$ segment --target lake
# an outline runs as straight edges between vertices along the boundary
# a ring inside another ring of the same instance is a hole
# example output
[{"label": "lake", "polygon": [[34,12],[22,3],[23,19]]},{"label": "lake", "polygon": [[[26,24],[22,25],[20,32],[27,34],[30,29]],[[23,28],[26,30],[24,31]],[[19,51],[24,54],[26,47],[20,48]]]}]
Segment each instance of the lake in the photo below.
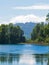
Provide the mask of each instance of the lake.
[{"label": "lake", "polygon": [[0,45],[0,65],[49,65],[49,46],[42,46],[38,45],[26,44],[20,44],[16,45]]}]

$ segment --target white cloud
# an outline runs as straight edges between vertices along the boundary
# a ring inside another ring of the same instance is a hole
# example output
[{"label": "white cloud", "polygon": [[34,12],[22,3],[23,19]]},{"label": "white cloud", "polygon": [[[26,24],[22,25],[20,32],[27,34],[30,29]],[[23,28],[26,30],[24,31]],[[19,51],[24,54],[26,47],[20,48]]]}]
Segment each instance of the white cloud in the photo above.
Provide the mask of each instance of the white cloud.
[{"label": "white cloud", "polygon": [[30,6],[19,6],[13,7],[11,8],[16,9],[27,10],[38,9],[45,10],[49,10],[49,5],[34,5]]},{"label": "white cloud", "polygon": [[12,18],[11,18],[9,22],[14,23],[20,23],[33,22],[37,23],[40,22],[45,22],[45,18],[47,18],[45,16],[41,17],[31,14],[29,15],[24,15],[16,16]]},{"label": "white cloud", "polygon": [[21,23],[32,22],[37,23],[41,22],[45,22],[45,20],[46,16],[41,17],[31,14],[27,15],[21,15],[10,18],[8,21],[2,20],[0,20],[0,24],[4,24],[15,23],[13,24],[17,23]]},{"label": "white cloud", "polygon": [[3,24],[8,24],[7,21],[4,21],[2,16],[1,18],[0,16],[0,25]]},{"label": "white cloud", "polygon": [[0,21],[0,25],[3,24],[9,24],[9,22],[5,21]]}]

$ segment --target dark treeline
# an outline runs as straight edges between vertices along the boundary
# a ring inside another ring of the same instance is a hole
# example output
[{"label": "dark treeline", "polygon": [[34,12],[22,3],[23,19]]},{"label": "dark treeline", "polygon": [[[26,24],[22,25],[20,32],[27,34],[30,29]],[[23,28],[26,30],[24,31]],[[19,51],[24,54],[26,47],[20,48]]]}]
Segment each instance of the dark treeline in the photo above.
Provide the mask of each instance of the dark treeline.
[{"label": "dark treeline", "polygon": [[43,23],[38,23],[34,28],[31,34],[31,39],[35,41],[42,42],[44,42],[49,43],[49,13],[46,18],[47,24],[46,24],[42,22]]},{"label": "dark treeline", "polygon": [[40,23],[42,24],[40,24],[38,23],[33,30],[32,34],[31,35],[31,39],[34,40],[41,42],[41,41],[45,42],[49,42],[49,24]]},{"label": "dark treeline", "polygon": [[22,29],[18,26],[14,26],[11,22],[9,25],[5,25],[5,24],[0,25],[0,44],[14,44],[22,42],[25,42],[25,39],[23,30],[20,30]]}]

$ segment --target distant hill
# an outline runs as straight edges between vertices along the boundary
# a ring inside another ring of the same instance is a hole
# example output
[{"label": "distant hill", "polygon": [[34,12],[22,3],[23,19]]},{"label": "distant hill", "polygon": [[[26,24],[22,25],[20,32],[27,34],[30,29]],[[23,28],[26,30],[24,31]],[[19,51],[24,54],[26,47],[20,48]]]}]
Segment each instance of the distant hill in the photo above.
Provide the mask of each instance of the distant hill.
[{"label": "distant hill", "polygon": [[35,27],[36,23],[28,22],[30,23],[26,22],[28,23],[23,24],[25,23],[16,23],[15,26],[17,26],[17,25],[21,27],[21,28],[24,32],[24,35],[27,36],[25,37],[29,39],[33,28]]}]

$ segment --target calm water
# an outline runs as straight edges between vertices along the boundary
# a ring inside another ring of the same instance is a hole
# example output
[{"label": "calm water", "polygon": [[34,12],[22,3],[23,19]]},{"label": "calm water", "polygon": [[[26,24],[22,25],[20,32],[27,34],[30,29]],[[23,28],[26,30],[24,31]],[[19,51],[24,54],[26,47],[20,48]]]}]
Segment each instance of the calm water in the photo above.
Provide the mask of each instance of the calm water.
[{"label": "calm water", "polygon": [[36,45],[38,46],[34,45],[28,44],[30,45],[24,44],[19,45],[21,44],[17,45],[0,45],[0,65],[49,65],[49,48],[48,50],[49,46],[40,46]]}]

